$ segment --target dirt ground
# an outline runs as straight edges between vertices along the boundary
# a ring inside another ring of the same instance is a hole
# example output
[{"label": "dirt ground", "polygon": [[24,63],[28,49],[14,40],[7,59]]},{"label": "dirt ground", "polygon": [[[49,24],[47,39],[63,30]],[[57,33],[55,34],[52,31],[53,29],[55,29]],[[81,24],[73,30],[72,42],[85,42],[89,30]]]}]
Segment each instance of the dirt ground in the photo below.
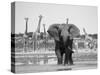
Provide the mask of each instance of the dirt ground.
[{"label": "dirt ground", "polygon": [[62,65],[55,65],[57,64],[51,65],[28,65],[20,66],[16,66],[16,73],[29,73],[40,72],[44,72],[57,71],[64,71],[75,70],[79,70],[92,69],[96,69],[97,67],[97,61],[80,61],[82,62],[77,61],[79,62],[74,62],[74,65],[71,66],[67,65],[66,66]]}]

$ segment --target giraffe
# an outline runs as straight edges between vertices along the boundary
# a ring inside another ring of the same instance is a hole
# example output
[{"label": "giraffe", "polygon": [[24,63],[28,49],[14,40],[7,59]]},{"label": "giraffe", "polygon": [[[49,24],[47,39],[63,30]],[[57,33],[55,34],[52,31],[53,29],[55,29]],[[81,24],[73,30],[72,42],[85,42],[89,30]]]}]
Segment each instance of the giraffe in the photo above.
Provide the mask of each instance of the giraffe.
[{"label": "giraffe", "polygon": [[35,34],[35,41],[33,42],[36,42],[36,45],[35,45],[37,49],[39,49],[39,45],[40,37],[39,39],[40,34],[40,30],[41,22],[43,16],[41,15],[40,14],[39,19],[37,30],[36,29],[34,36]]},{"label": "giraffe", "polygon": [[66,19],[66,24],[68,24],[69,18]]},{"label": "giraffe", "polygon": [[36,33],[40,33],[40,31],[41,21],[43,16],[41,15],[40,14],[39,19],[38,26],[36,32]]},{"label": "giraffe", "polygon": [[28,22],[29,18],[27,17],[25,18],[24,18],[26,22],[26,27],[25,32],[23,37],[24,41],[24,51],[27,52],[27,45],[28,39],[27,41],[28,37],[27,35],[28,29]]},{"label": "giraffe", "polygon": [[45,24],[43,24],[44,32],[45,35],[46,33]]},{"label": "giraffe", "polygon": [[88,35],[84,27],[83,30],[83,31],[85,35],[85,41],[88,43],[88,47],[91,49],[95,48],[94,47],[94,42],[95,42],[93,38]]},{"label": "giraffe", "polygon": [[45,49],[46,51],[47,44],[46,46],[47,42],[46,44],[47,40],[46,33],[45,24],[43,24],[44,31],[43,38]]}]

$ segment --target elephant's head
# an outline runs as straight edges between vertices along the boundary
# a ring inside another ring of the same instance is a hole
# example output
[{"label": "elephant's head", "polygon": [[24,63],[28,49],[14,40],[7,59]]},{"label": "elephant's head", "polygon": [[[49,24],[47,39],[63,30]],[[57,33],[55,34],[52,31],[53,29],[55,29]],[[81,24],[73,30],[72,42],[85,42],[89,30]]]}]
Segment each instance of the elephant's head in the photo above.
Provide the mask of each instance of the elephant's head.
[{"label": "elephant's head", "polygon": [[80,35],[80,30],[73,24],[52,24],[49,28],[47,32],[48,32],[50,36],[54,38],[54,40],[59,41],[60,41],[61,36],[63,39],[63,41],[66,41],[69,35],[70,39],[76,37]]},{"label": "elephant's head", "polygon": [[67,63],[73,64],[72,57],[72,52],[73,54],[72,47],[73,38],[81,34],[78,33],[80,33],[79,29],[73,24],[54,24],[50,26],[47,32],[49,33],[49,35],[53,37],[55,41],[55,52],[57,56],[58,60],[58,64],[62,64],[62,58],[63,60],[62,53],[66,53],[65,54],[64,64],[69,64]]}]

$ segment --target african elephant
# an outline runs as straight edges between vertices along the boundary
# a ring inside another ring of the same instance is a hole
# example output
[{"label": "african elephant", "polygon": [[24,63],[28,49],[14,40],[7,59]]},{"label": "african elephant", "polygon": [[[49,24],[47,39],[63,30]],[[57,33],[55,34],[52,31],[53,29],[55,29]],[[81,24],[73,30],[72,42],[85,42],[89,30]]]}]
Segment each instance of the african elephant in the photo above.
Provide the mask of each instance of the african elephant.
[{"label": "african elephant", "polygon": [[68,64],[72,65],[73,64],[72,55],[73,51],[72,50],[73,38],[79,36],[80,34],[80,32],[78,28],[73,24],[54,24],[50,25],[50,26],[47,31],[51,37],[53,37],[55,41],[55,53],[57,57],[58,62],[57,60],[58,64],[63,64],[63,54],[65,54],[64,65]]}]

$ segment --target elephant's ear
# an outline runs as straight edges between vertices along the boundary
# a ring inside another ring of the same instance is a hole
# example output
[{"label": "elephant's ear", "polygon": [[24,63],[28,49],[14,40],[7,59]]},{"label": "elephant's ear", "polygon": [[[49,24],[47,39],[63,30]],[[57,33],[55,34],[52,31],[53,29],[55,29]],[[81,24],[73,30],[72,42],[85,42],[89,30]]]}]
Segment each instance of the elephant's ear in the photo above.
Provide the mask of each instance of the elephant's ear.
[{"label": "elephant's ear", "polygon": [[59,41],[60,41],[59,36],[59,31],[58,33],[59,25],[60,24],[54,24],[50,26],[47,31],[48,32],[50,36],[54,38],[54,40]]},{"label": "elephant's ear", "polygon": [[71,35],[73,38],[79,36],[80,35],[80,31],[78,27],[76,25],[72,24],[68,24],[69,28],[68,30]]}]

